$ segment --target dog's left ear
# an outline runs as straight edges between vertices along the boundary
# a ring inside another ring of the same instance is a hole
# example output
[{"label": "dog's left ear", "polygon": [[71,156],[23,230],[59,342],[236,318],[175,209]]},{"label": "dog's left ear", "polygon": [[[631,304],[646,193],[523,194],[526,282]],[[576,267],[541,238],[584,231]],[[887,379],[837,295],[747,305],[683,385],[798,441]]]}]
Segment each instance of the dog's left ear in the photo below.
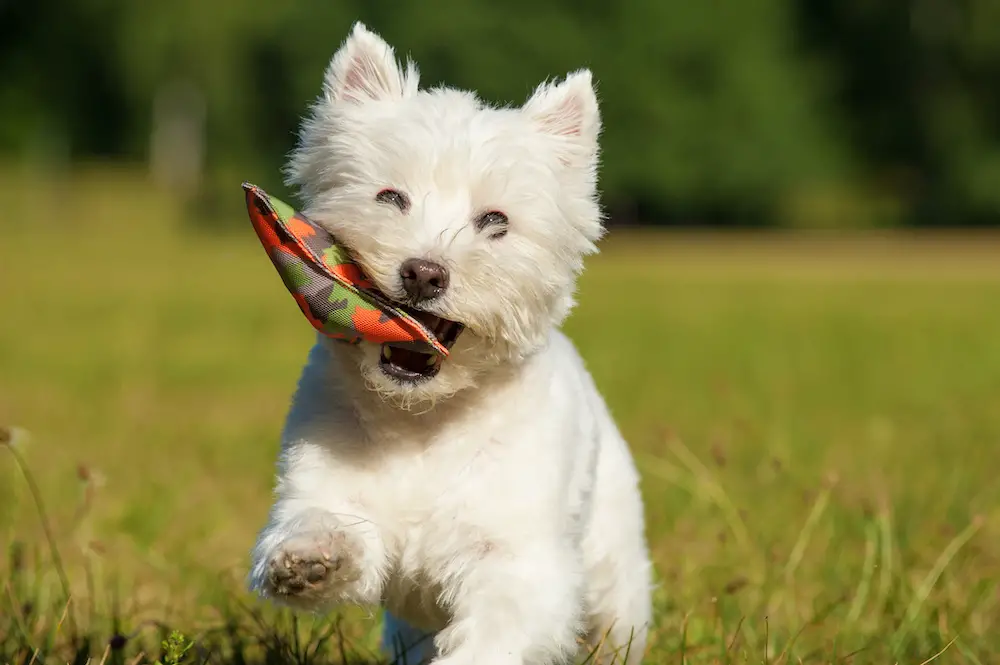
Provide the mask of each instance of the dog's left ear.
[{"label": "dog's left ear", "polygon": [[540,85],[524,105],[523,110],[540,131],[559,140],[566,150],[563,160],[572,163],[580,159],[593,160],[596,156],[601,125],[599,107],[590,70],[584,69],[569,74],[562,82],[556,83],[547,82]]}]

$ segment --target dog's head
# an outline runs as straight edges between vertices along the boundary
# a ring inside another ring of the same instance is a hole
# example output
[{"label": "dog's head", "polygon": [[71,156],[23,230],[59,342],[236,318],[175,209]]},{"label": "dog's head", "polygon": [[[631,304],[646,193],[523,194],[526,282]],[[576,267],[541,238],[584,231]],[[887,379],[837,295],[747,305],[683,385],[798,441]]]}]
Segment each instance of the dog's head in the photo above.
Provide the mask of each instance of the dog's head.
[{"label": "dog's head", "polygon": [[575,72],[559,83],[543,83],[520,108],[491,108],[469,92],[445,88],[418,90],[418,71],[412,62],[401,68],[390,45],[358,23],[327,67],[322,93],[301,127],[300,139],[286,170],[289,184],[297,187],[304,201],[303,212],[333,233],[385,295],[414,309],[453,347],[447,360],[385,345],[361,344],[356,352],[361,373],[372,388],[405,401],[433,400],[472,386],[482,372],[524,359],[544,344],[551,329],[567,316],[584,256],[592,251],[602,229],[596,186],[600,116],[589,70]]}]

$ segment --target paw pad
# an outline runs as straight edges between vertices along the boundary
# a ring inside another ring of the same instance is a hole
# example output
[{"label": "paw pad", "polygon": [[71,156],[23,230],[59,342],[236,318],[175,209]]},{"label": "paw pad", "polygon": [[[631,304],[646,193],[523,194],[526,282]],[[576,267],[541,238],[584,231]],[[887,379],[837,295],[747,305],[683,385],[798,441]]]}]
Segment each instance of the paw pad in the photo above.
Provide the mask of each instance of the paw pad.
[{"label": "paw pad", "polygon": [[328,595],[328,589],[333,585],[350,581],[357,578],[357,568],[352,565],[344,549],[346,539],[342,533],[326,533],[294,538],[285,544],[269,563],[268,578],[271,593],[278,597],[309,599],[316,600]]}]

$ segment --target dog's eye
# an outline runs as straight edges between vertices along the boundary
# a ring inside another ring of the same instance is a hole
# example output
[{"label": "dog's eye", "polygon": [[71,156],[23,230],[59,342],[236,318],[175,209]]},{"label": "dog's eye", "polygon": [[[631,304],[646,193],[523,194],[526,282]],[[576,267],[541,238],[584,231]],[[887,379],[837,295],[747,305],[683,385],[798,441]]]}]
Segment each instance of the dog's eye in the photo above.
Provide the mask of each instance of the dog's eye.
[{"label": "dog's eye", "polygon": [[507,234],[508,218],[504,213],[497,211],[489,211],[478,217],[475,223],[477,230],[481,231],[485,230],[490,231],[490,238],[499,238]]},{"label": "dog's eye", "polygon": [[392,189],[383,189],[376,195],[375,200],[381,203],[387,203],[393,205],[402,212],[406,212],[409,207],[409,202],[406,196],[400,192]]}]

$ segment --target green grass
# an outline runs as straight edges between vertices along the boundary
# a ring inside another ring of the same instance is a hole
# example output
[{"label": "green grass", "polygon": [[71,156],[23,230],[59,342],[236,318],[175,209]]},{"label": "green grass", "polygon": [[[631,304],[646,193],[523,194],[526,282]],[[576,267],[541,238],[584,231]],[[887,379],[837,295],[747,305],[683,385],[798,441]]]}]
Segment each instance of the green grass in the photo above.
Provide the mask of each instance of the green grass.
[{"label": "green grass", "polygon": [[[588,265],[568,332],[578,344],[641,463],[651,545],[661,582],[650,663],[921,663],[945,649],[935,662],[993,663],[1000,651],[1000,237],[846,236],[838,237],[655,235],[615,231]],[[33,498],[10,450],[0,448],[0,545],[11,554],[0,566],[0,662],[68,662],[88,657],[115,662],[170,660],[158,645],[174,627],[195,641],[183,662],[331,662],[376,648],[377,619],[351,610],[341,620],[298,618],[263,607],[241,592],[249,548],[269,506],[278,431],[312,333],[269,265],[242,214],[240,185],[234,181],[231,213],[244,232],[223,235],[201,234],[170,199],[127,174],[101,173],[48,184],[8,174],[0,188],[6,204],[0,246],[0,424],[23,426],[31,437],[16,446],[37,483],[71,594],[69,605]]]}]

